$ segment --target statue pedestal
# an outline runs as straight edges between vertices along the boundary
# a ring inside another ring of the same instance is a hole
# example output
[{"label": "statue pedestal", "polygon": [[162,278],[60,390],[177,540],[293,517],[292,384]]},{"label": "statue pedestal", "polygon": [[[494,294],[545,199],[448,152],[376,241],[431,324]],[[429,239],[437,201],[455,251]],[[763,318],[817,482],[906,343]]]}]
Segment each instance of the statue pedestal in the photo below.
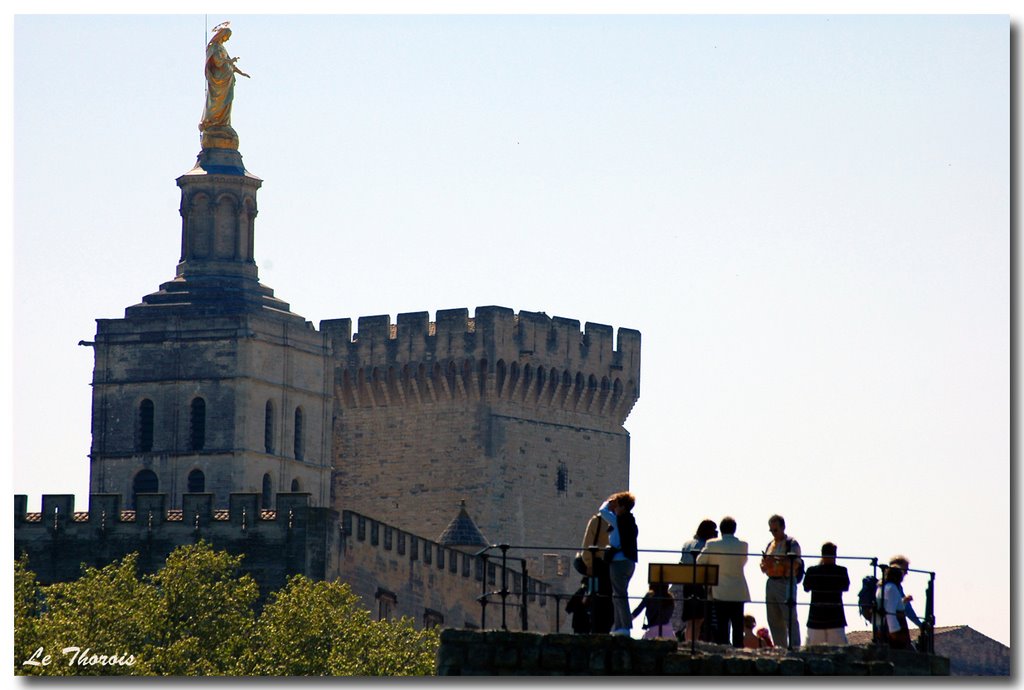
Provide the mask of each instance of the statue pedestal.
[{"label": "statue pedestal", "polygon": [[209,148],[204,147],[198,155],[196,165],[185,175],[199,175],[203,174],[220,175],[234,175],[254,177],[245,170],[241,155],[237,149]]},{"label": "statue pedestal", "polygon": [[203,149],[230,149],[237,150],[239,146],[239,138],[235,130],[229,125],[209,126],[201,132],[201,145]]}]

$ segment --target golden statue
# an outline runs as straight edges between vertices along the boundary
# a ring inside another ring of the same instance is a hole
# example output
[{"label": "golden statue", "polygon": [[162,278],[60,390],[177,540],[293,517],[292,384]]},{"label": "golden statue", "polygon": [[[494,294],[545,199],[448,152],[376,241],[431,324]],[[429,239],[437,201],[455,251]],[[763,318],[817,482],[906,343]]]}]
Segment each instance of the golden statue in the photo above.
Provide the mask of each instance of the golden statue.
[{"label": "golden statue", "polygon": [[237,68],[235,64],[239,58],[230,58],[223,44],[231,37],[229,22],[224,22],[211,29],[214,34],[206,47],[205,75],[207,84],[205,105],[199,129],[201,133],[201,143],[203,148],[217,148],[238,149],[238,135],[231,126],[231,113],[236,73],[248,78],[249,75]]}]

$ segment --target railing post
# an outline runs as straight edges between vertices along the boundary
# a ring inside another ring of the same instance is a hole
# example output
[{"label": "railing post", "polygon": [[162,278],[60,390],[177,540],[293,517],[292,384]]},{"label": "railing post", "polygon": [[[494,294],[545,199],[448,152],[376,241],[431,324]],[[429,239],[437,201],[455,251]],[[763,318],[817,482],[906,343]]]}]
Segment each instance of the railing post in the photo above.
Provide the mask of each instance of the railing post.
[{"label": "railing post", "polygon": [[876,590],[873,596],[874,596],[876,604],[873,610],[872,619],[872,641],[873,643],[878,641],[880,620],[879,613],[877,610],[878,590],[877,585],[879,584],[878,571],[878,558],[876,557],[871,558],[872,570],[872,577],[874,577],[876,582]]},{"label": "railing post", "polygon": [[486,630],[486,608],[488,601],[487,581],[488,569],[488,554],[482,552],[479,556],[482,561],[482,588],[480,597],[481,607],[481,630]]},{"label": "railing post", "polygon": [[501,600],[502,622],[502,630],[508,631],[506,619],[506,606],[508,594],[507,579],[507,553],[510,545],[504,543],[499,545],[502,553],[502,587],[500,592]]},{"label": "railing post", "polygon": [[[528,574],[527,561],[524,557],[521,561],[522,584],[521,601],[522,605],[521,614],[522,618],[521,623],[522,627],[522,631],[528,631],[528,599],[527,592]],[[558,632],[559,624],[559,616],[558,609],[556,606],[556,632]]]},{"label": "railing post", "polygon": [[934,655],[934,631],[935,627],[934,606],[934,594],[935,572],[930,572],[928,584],[926,588],[925,613],[925,621],[928,627],[928,631],[922,631],[922,634],[927,633],[926,642],[923,651]]},{"label": "railing post", "polygon": [[787,649],[792,650],[793,628],[793,620],[796,603],[795,602],[795,573],[794,571],[796,555],[791,551],[786,553],[789,563],[789,573],[787,597],[788,625],[787,623]]}]

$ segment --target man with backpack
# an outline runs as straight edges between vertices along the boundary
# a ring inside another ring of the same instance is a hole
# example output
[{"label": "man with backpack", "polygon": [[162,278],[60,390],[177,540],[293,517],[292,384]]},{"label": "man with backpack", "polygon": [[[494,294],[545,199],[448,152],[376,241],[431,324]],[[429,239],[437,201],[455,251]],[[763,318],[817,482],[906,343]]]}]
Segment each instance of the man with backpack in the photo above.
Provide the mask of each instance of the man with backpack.
[{"label": "man with backpack", "polygon": [[761,571],[768,576],[765,599],[768,623],[772,637],[777,645],[797,648],[801,644],[799,624],[796,609],[797,584],[802,580],[804,572],[804,564],[799,543],[785,534],[785,518],[777,514],[770,517],[768,523],[773,539],[762,553]]}]

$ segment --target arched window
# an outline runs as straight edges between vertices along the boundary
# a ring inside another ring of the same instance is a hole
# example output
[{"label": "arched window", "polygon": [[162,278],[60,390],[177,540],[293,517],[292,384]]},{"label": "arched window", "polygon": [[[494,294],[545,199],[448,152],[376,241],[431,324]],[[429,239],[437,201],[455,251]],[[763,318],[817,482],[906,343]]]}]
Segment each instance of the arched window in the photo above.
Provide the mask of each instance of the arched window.
[{"label": "arched window", "polygon": [[138,423],[139,421],[138,451],[144,453],[152,451],[153,445],[154,419],[154,405],[152,401],[148,399],[143,399],[139,406]]},{"label": "arched window", "polygon": [[271,478],[269,474],[264,474],[262,482],[261,503],[261,507],[268,511],[271,507],[272,491]]},{"label": "arched window", "polygon": [[190,413],[190,450],[197,451],[204,449],[206,436],[206,407],[205,400],[200,397],[192,399]]},{"label": "arched window", "polygon": [[159,489],[159,481],[157,475],[152,471],[147,469],[143,469],[136,474],[133,481],[131,508],[135,510],[136,504],[136,495],[140,493],[156,493]]},{"label": "arched window", "polygon": [[205,492],[205,475],[200,469],[194,469],[189,474],[187,478],[187,493],[201,493]]},{"label": "arched window", "polygon": [[291,492],[299,492],[300,490],[300,486],[299,481],[297,478],[292,480],[291,485]]},{"label": "arched window", "polygon": [[272,455],[274,451],[274,408],[272,400],[267,400],[265,407],[265,423],[264,436],[265,452]]},{"label": "arched window", "polygon": [[299,460],[302,460],[304,455],[303,438],[303,415],[301,407],[296,407],[294,417],[294,457]]}]

